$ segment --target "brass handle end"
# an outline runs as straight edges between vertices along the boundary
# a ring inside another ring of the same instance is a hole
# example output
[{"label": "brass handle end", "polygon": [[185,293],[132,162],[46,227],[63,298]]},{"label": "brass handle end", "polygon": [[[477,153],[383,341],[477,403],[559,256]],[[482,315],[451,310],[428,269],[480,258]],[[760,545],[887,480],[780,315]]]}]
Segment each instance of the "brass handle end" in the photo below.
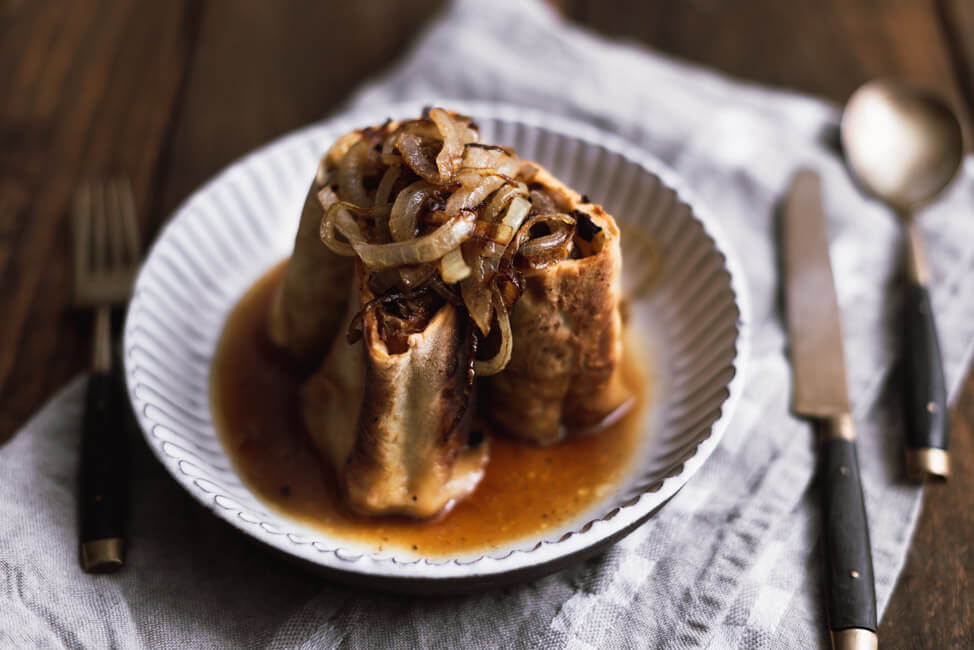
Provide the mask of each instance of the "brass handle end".
[{"label": "brass handle end", "polygon": [[124,542],[122,538],[106,538],[82,543],[81,548],[81,560],[83,570],[88,573],[110,573],[115,571],[123,565],[124,559]]},{"label": "brass handle end", "polygon": [[921,482],[930,480],[939,481],[946,481],[950,473],[950,456],[946,450],[932,447],[906,450],[906,465],[908,478],[912,481]]},{"label": "brass handle end", "polygon": [[875,632],[867,629],[859,628],[848,628],[844,629],[831,631],[832,646],[833,650],[878,650],[878,637]]}]

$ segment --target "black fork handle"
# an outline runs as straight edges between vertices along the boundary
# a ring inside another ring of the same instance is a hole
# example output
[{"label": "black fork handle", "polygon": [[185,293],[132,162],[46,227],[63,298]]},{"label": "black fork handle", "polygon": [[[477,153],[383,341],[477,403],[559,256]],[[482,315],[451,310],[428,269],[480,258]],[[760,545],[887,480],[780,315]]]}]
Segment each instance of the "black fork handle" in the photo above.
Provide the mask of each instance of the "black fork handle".
[{"label": "black fork handle", "polygon": [[86,572],[97,573],[111,572],[121,567],[124,561],[124,529],[127,500],[126,486],[125,439],[121,414],[122,401],[116,398],[114,376],[109,372],[96,372],[91,375],[87,388],[82,434],[80,468],[80,548],[82,567]]}]

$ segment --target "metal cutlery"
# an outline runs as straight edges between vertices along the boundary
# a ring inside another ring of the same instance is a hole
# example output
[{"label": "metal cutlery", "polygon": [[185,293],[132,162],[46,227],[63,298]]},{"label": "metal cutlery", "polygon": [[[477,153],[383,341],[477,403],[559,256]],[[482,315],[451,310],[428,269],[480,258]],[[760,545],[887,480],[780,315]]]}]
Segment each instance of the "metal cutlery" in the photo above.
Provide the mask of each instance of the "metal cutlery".
[{"label": "metal cutlery", "polygon": [[829,622],[834,649],[863,650],[877,648],[877,612],[869,535],[855,446],[855,430],[848,393],[840,318],[829,257],[818,175],[807,171],[798,173],[794,179],[783,209],[783,252],[786,281],[786,311],[794,384],[792,408],[797,415],[811,419],[819,432],[824,513],[823,525]]},{"label": "metal cutlery", "polygon": [[919,236],[913,218],[916,211],[939,195],[955,177],[963,159],[962,127],[947,105],[931,94],[888,81],[873,81],[859,88],[848,101],[841,122],[841,138],[849,167],[861,185],[895,212],[906,230],[907,285],[905,289],[904,330],[906,434],[906,463],[908,476],[913,480],[946,479],[950,472],[946,391],[941,354],[928,288],[929,276]]},{"label": "metal cutlery", "polygon": [[124,563],[124,523],[127,497],[122,412],[125,404],[116,397],[113,375],[111,310],[127,302],[140,257],[139,237],[133,193],[127,180],[115,178],[104,182],[83,184],[76,190],[73,206],[74,272],[74,296],[76,306],[94,310],[92,370],[87,389],[81,444],[79,523],[81,567],[88,572],[111,572]]}]

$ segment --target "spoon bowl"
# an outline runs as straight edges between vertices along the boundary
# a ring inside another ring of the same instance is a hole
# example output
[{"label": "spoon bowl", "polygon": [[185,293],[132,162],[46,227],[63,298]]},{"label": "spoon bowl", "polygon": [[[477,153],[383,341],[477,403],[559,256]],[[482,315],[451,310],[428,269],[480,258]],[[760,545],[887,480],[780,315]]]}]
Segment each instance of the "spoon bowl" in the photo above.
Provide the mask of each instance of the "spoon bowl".
[{"label": "spoon bowl", "polygon": [[951,183],[963,160],[963,143],[961,126],[947,104],[933,94],[891,81],[881,80],[867,83],[859,88],[848,101],[841,120],[841,140],[851,172],[866,190],[904,215],[931,201]]}]

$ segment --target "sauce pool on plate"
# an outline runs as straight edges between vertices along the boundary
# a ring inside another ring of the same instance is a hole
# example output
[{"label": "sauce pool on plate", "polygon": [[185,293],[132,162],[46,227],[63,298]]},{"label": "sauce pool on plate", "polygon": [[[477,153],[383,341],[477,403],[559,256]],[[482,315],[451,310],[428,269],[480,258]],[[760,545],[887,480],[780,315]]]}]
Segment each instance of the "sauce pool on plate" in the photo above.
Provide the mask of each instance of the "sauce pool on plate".
[{"label": "sauce pool on plate", "polygon": [[283,262],[263,276],[241,299],[227,320],[213,360],[210,392],[214,423],[223,444],[245,484],[265,504],[284,515],[328,535],[378,550],[400,549],[428,557],[460,555],[495,549],[523,538],[553,532],[578,519],[617,488],[638,453],[647,382],[632,353],[627,355],[626,380],[640,399],[624,417],[596,435],[572,439],[544,448],[494,435],[485,476],[475,492],[443,516],[431,521],[356,516],[344,504],[331,468],[320,459],[307,436],[301,420],[298,393],[308,372],[271,344],[264,330],[272,296],[287,262]]}]

